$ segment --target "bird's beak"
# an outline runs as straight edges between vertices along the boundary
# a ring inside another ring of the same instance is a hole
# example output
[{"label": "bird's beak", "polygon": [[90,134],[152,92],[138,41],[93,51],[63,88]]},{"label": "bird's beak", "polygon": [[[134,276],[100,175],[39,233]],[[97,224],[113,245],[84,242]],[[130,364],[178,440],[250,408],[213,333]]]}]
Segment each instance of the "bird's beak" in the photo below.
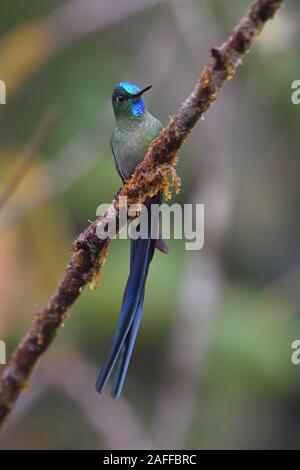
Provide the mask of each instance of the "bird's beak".
[{"label": "bird's beak", "polygon": [[137,98],[141,96],[147,91],[152,88],[152,85],[151,85],[149,86],[148,86],[136,94],[132,96],[135,98]]}]

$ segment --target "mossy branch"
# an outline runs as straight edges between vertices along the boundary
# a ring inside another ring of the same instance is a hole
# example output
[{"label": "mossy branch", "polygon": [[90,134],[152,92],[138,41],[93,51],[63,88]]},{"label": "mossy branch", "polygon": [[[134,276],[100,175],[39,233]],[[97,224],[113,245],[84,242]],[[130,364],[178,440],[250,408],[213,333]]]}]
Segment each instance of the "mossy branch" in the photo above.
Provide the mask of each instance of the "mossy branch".
[{"label": "mossy branch", "polygon": [[[224,44],[211,50],[211,60],[204,69],[193,91],[170,121],[168,125],[154,141],[145,158],[138,166],[133,176],[123,187],[120,196],[127,197],[129,207],[133,204],[144,202],[148,197],[162,190],[166,193],[171,178],[177,186],[178,182],[173,166],[176,160],[176,153],[182,145],[200,117],[216,99],[224,83],[233,77],[245,54],[249,49],[254,39],[261,31],[265,23],[270,20],[285,0],[257,0],[248,13],[241,21]],[[0,424],[13,408],[18,397],[25,388],[36,364],[41,356],[53,341],[69,310],[87,283],[97,278],[103,267],[107,254],[109,240],[99,240],[96,233],[97,229],[103,230],[109,221],[115,218],[118,222],[118,200],[115,200],[107,211],[93,223],[75,240],[73,254],[66,271],[59,283],[57,288],[47,305],[36,313],[32,326],[15,350],[0,379]]]}]

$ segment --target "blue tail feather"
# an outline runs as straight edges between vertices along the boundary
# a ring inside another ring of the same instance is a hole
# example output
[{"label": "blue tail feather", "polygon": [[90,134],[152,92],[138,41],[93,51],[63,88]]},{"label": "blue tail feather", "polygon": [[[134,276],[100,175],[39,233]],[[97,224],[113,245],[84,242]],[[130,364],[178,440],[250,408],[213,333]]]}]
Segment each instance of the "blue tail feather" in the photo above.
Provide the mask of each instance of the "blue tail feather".
[{"label": "blue tail feather", "polygon": [[117,400],[121,395],[127,371],[133,350],[135,342],[141,319],[143,306],[144,297],[144,293],[143,293],[135,316],[127,336],[122,347],[121,356],[119,362],[117,372],[114,381],[112,392],[112,397]]},{"label": "blue tail feather", "polygon": [[144,288],[149,262],[149,254],[150,240],[137,240],[149,243],[138,244],[132,267],[127,283],[123,299],[120,315],[109,356],[99,376],[95,387],[100,394],[102,392],[111,373],[134,318],[138,307],[139,300]]},{"label": "blue tail feather", "polygon": [[[125,290],[120,314],[112,344],[108,357],[98,377],[96,384],[96,388],[99,393],[102,392],[111,374],[120,352],[121,354],[113,387],[112,396],[117,399],[120,396],[131,356],[135,341],[141,318],[143,305],[145,285],[148,272],[149,265],[153,256],[156,240],[150,238],[151,224],[151,211],[148,211],[149,238],[143,239],[131,240],[131,250],[130,273]],[[148,206],[152,203],[160,203],[160,194],[151,199]]]}]

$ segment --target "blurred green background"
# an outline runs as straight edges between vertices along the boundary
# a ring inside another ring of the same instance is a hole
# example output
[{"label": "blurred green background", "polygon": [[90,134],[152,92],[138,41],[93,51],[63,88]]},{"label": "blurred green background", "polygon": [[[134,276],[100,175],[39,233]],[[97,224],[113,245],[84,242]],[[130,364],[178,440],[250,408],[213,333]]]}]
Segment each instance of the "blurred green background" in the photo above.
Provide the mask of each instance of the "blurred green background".
[{"label": "blurred green background", "polygon": [[[299,127],[300,107],[291,103],[291,83],[300,78],[299,48],[300,2],[291,0],[265,28],[239,71],[197,127],[181,151],[177,170],[182,179],[182,190],[171,202],[205,203],[205,248],[198,252],[186,252],[183,241],[171,240],[169,256],[157,253],[151,265],[146,294],[143,320],[128,375],[123,399],[117,402],[93,390],[98,370],[106,356],[116,323],[129,266],[128,242],[116,239],[111,245],[101,285],[95,290],[86,289],[72,310],[72,315],[40,364],[29,390],[22,396],[0,439],[1,449],[109,449],[158,448],[179,449],[300,448],[300,368],[291,363],[291,341],[300,338],[300,265],[300,192]],[[39,121],[50,105],[58,105],[63,113],[39,158],[33,163],[17,190],[0,212],[0,339],[7,341],[8,357],[29,326],[35,311],[47,301],[66,265],[73,239],[95,215],[98,204],[110,202],[120,183],[109,148],[114,123],[110,100],[113,85],[123,79],[154,87],[146,98],[151,111],[165,124],[191,90],[200,71],[209,59],[210,48],[223,42],[250,5],[250,0],[113,0],[14,0],[3,0],[0,9],[0,79],[7,83],[7,105],[0,105],[0,175],[2,188],[18,165]]]}]

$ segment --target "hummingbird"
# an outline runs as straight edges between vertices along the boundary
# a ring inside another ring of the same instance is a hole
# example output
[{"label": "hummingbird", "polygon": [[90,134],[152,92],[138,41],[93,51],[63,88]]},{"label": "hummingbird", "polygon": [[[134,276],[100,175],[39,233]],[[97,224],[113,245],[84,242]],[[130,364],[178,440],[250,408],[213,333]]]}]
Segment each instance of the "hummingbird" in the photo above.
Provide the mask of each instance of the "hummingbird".
[{"label": "hummingbird", "polygon": [[[148,238],[130,239],[130,271],[123,297],[119,318],[108,357],[98,377],[96,384],[96,390],[101,394],[115,366],[118,362],[111,394],[114,399],[119,398],[122,392],[124,382],[139,327],[142,314],[146,282],[149,266],[156,248],[165,253],[168,252],[168,248],[162,238],[151,238],[151,204],[160,204],[163,194],[159,193],[145,202],[148,220]],[[111,142],[112,151],[118,172],[124,184],[134,172],[136,167],[144,158],[151,143],[160,133],[163,128],[161,122],[152,115],[147,109],[144,102],[143,96],[152,86],[141,89],[134,83],[126,82],[119,82],[114,88],[112,95],[112,102],[116,123]]]}]

